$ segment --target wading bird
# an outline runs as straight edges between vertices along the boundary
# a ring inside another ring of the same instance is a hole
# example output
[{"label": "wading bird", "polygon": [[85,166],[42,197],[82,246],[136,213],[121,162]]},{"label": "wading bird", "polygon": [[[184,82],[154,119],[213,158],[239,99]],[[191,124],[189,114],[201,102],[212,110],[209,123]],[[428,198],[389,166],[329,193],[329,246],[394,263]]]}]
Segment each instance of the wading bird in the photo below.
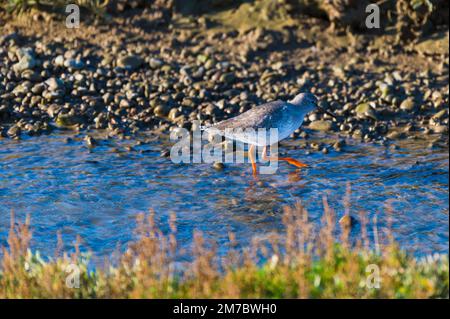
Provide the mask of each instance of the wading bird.
[{"label": "wading bird", "polygon": [[[263,160],[272,160],[285,161],[299,168],[306,167],[307,165],[297,160],[290,157],[284,157],[274,158],[266,155],[267,147],[272,143],[276,143],[288,137],[298,128],[302,125],[305,115],[317,108],[333,117],[336,117],[331,113],[318,107],[318,100],[315,95],[308,93],[300,93],[291,100],[287,102],[277,100],[272,102],[266,103],[251,109],[235,117],[220,122],[205,129],[208,132],[220,135],[230,139],[239,141],[250,145],[248,152],[253,171],[253,175],[257,176],[257,169],[255,155],[254,151],[256,146],[263,147],[262,156]],[[278,138],[274,141],[268,138],[260,139],[254,132],[264,128],[268,133],[272,127],[278,129]]]}]

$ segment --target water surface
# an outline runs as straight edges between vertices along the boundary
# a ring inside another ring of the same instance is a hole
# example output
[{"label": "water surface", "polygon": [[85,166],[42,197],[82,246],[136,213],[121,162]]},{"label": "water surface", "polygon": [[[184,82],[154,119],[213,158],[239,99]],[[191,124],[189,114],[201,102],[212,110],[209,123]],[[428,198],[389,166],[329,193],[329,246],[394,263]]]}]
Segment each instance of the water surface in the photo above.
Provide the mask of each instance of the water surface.
[{"label": "water surface", "polygon": [[[279,147],[289,155],[308,163],[311,167],[300,172],[283,162],[276,175],[261,175],[257,183],[251,176],[251,167],[247,164],[227,165],[224,171],[216,171],[208,164],[175,164],[160,155],[161,150],[170,148],[167,142],[156,141],[137,146],[133,140],[102,140],[97,147],[89,150],[81,136],[59,133],[16,141],[6,139],[0,140],[0,243],[5,244],[10,222],[10,214],[12,209],[19,219],[31,214],[33,237],[32,246],[46,255],[52,255],[56,246],[57,231],[61,231],[67,249],[71,248],[77,235],[81,236],[83,245],[97,256],[108,256],[118,247],[123,249],[134,237],[135,217],[139,213],[154,209],[160,227],[166,231],[169,212],[176,212],[179,244],[187,247],[191,242],[194,229],[200,230],[224,248],[230,231],[235,233],[242,248],[246,246],[252,236],[264,236],[273,231],[282,231],[282,207],[300,200],[308,210],[314,222],[318,225],[323,211],[322,198],[326,195],[338,218],[344,213],[343,199],[347,183],[351,184],[351,209],[353,213],[365,210],[370,220],[376,214],[381,225],[386,218],[386,201],[390,200],[394,209],[392,215],[395,234],[401,246],[418,254],[448,252],[449,202],[448,192],[449,162],[448,149],[431,149],[426,147],[427,143],[415,140],[403,140],[398,149],[382,146],[349,142],[343,152],[305,154],[305,150],[296,148],[300,141],[289,141]],[[125,148],[131,144],[135,148],[130,151]]]}]

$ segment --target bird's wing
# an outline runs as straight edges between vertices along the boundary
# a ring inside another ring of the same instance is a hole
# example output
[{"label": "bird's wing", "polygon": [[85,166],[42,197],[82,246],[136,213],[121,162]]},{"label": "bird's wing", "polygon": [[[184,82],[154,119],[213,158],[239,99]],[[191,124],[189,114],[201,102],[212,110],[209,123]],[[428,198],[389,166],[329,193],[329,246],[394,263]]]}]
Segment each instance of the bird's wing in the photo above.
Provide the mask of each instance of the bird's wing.
[{"label": "bird's wing", "polygon": [[277,118],[281,117],[283,112],[283,108],[287,108],[287,103],[282,101],[273,101],[253,108],[237,116],[220,122],[214,125],[207,127],[206,130],[212,129],[217,131],[222,134],[225,133],[225,130],[243,129],[243,130],[247,129],[270,128],[277,122]]}]

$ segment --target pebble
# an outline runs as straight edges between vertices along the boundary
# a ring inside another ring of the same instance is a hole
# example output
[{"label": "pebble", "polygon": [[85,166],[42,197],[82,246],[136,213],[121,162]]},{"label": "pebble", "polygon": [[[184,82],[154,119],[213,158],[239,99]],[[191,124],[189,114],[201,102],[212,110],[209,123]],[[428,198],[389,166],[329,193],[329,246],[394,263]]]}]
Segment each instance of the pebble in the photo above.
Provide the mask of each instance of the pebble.
[{"label": "pebble", "polygon": [[82,117],[79,116],[74,114],[59,114],[55,122],[57,126],[65,128],[70,128],[75,125],[83,123],[83,121]]},{"label": "pebble", "polygon": [[367,119],[377,120],[378,118],[377,114],[376,113],[372,107],[367,103],[362,103],[357,106],[355,110],[356,113],[358,118]]},{"label": "pebble", "polygon": [[7,135],[11,137],[15,137],[20,135],[21,131],[20,127],[16,126],[18,125],[14,125],[10,127],[7,131]]},{"label": "pebble", "polygon": [[406,98],[400,105],[400,109],[404,110],[405,111],[411,111],[415,109],[416,107],[416,106],[415,102],[413,98]]},{"label": "pebble", "polygon": [[93,148],[94,147],[97,145],[97,141],[92,137],[88,135],[86,136],[85,136],[84,140],[86,144],[89,148]]},{"label": "pebble", "polygon": [[58,55],[55,59],[54,61],[55,65],[60,67],[64,66],[64,56],[62,55]]},{"label": "pebble", "polygon": [[139,68],[143,63],[143,59],[140,57],[136,55],[129,55],[118,58],[117,62],[117,66],[126,69],[131,70],[135,70]]},{"label": "pebble", "polygon": [[17,54],[19,58],[19,62],[13,65],[13,70],[18,73],[19,73],[28,69],[31,69],[35,67],[36,63],[36,61],[33,55],[31,50],[27,49],[20,49]]},{"label": "pebble", "polygon": [[224,170],[225,167],[223,163],[219,162],[215,162],[213,165],[213,168],[218,171],[220,171]]},{"label": "pebble", "polygon": [[154,110],[154,114],[160,117],[162,117],[167,116],[171,109],[170,108],[170,107],[165,104],[161,104],[157,106],[156,106]]},{"label": "pebble", "polygon": [[309,124],[308,128],[314,130],[326,132],[331,131],[333,127],[333,125],[331,121],[321,120],[316,120],[318,121],[314,121]]},{"label": "pebble", "polygon": [[433,126],[432,129],[434,132],[435,133],[443,134],[444,132],[444,134],[448,133],[448,126],[446,125],[435,125],[437,126]]},{"label": "pebble", "polygon": [[235,80],[236,78],[234,74],[232,73],[225,73],[221,75],[219,81],[228,84],[232,84]]},{"label": "pebble", "polygon": [[68,68],[74,69],[75,70],[79,70],[83,68],[84,67],[84,63],[81,61],[73,59],[68,59],[64,61],[64,66]]},{"label": "pebble", "polygon": [[60,79],[58,79],[54,77],[53,77],[46,80],[45,83],[50,91],[62,90],[65,89],[64,84],[64,82]]},{"label": "pebble", "polygon": [[339,224],[343,227],[346,228],[351,228],[357,224],[357,220],[353,216],[346,214],[347,215],[343,215],[339,220]]},{"label": "pebble", "polygon": [[160,154],[160,157],[164,157],[166,158],[170,156],[170,151],[168,150],[162,150]]},{"label": "pebble", "polygon": [[447,116],[448,118],[448,109],[444,109],[440,111],[435,114],[434,114],[432,118],[436,120],[438,120],[442,119]]},{"label": "pebble", "polygon": [[155,58],[151,58],[149,62],[149,66],[153,69],[157,69],[161,67],[163,65],[163,61],[159,59]]}]

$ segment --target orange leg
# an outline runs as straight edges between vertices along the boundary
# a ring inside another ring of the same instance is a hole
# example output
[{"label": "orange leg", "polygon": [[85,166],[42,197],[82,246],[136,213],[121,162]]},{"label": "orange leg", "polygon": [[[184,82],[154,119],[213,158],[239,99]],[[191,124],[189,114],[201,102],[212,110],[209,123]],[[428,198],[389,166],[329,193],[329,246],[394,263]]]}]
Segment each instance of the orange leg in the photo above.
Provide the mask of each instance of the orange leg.
[{"label": "orange leg", "polygon": [[267,152],[267,147],[264,147],[263,149],[262,156],[265,161],[276,160],[281,161],[285,161],[292,165],[293,165],[300,168],[304,167],[308,167],[308,165],[301,162],[292,158],[288,157],[273,158],[267,155],[266,150]]},{"label": "orange leg", "polygon": [[248,156],[251,163],[252,164],[253,176],[257,176],[257,167],[256,163],[254,150],[255,146],[253,145],[251,145],[248,152]]}]

